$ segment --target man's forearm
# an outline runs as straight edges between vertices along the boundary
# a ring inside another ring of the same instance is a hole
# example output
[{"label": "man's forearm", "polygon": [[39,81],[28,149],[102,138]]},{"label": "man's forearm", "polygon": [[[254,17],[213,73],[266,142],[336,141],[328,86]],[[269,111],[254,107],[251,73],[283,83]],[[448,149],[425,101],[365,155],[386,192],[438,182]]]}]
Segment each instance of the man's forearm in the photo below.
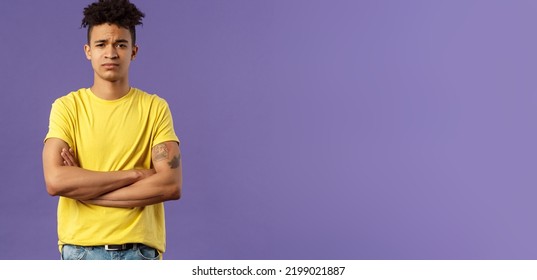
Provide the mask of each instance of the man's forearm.
[{"label": "man's forearm", "polygon": [[155,170],[131,170],[107,172],[91,171],[80,167],[72,149],[70,149],[66,142],[58,138],[50,138],[45,141],[43,152],[43,167],[44,175],[47,191],[50,195],[57,196],[63,196],[80,200],[85,200],[97,197],[105,193],[110,192],[131,184],[153,174]]},{"label": "man's forearm", "polygon": [[47,173],[46,180],[48,190],[51,195],[56,195],[63,196],[79,200],[88,200],[119,189],[132,184],[142,179],[147,176],[148,171],[140,170],[130,170],[107,172],[92,171],[73,166],[58,166],[52,171]]},{"label": "man's forearm", "polygon": [[154,197],[152,198],[143,199],[137,200],[121,200],[98,199],[85,200],[81,202],[95,205],[109,207],[123,208],[142,207],[159,203],[164,201],[159,197]]},{"label": "man's forearm", "polygon": [[102,206],[115,207],[140,207],[158,203],[170,200],[176,200],[180,198],[181,186],[182,185],[181,178],[173,171],[168,172],[161,172],[134,183],[130,185],[88,200],[83,202]]}]

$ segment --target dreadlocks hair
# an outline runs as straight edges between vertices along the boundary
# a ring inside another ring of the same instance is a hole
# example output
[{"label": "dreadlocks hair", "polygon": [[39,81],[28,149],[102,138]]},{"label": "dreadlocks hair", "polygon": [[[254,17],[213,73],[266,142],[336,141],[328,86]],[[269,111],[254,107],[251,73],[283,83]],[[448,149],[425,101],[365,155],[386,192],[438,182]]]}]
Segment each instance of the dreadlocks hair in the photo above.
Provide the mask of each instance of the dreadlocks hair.
[{"label": "dreadlocks hair", "polygon": [[93,27],[99,25],[107,23],[116,25],[130,30],[132,40],[132,44],[135,45],[136,37],[135,25],[142,25],[142,18],[146,16],[133,4],[128,1],[130,0],[99,0],[91,4],[84,8],[83,12],[84,18],[83,16],[81,27],[83,28],[87,28],[87,39],[90,44],[90,34]]}]

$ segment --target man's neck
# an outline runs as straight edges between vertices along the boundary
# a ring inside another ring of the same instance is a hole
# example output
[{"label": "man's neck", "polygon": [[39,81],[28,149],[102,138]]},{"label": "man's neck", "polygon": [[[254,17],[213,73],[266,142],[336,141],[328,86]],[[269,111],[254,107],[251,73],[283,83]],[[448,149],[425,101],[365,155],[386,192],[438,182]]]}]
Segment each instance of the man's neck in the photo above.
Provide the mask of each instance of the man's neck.
[{"label": "man's neck", "polygon": [[128,81],[120,81],[112,82],[99,80],[95,80],[93,85],[90,90],[98,97],[107,100],[113,100],[121,98],[127,94],[130,90],[130,86]]}]

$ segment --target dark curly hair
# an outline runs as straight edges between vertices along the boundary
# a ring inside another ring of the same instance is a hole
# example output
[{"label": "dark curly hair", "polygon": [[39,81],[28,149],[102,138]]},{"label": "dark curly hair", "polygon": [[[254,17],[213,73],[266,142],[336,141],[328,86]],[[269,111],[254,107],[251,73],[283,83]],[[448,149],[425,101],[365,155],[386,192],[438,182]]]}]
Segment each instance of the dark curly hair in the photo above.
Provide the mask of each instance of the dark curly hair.
[{"label": "dark curly hair", "polygon": [[128,1],[130,0],[100,0],[85,7],[83,13],[84,17],[82,21],[81,27],[85,28],[88,27],[87,32],[87,36],[88,44],[90,41],[90,34],[93,26],[100,25],[106,23],[114,24],[130,30],[133,45],[135,44],[136,38],[136,34],[135,25],[142,25],[142,18],[146,16],[133,4]]}]

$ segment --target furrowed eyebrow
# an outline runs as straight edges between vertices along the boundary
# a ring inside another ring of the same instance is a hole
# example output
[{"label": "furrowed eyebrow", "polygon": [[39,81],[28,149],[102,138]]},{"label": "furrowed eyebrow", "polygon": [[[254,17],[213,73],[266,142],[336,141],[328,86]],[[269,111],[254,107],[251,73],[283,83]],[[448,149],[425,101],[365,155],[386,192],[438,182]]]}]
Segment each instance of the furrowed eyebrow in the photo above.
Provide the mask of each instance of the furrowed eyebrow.
[{"label": "furrowed eyebrow", "polygon": [[[105,43],[109,42],[108,41],[107,39],[101,39],[103,40],[98,40],[94,41],[94,44]],[[113,42],[115,43],[128,43],[129,41],[125,39],[119,39],[115,41]]]}]

